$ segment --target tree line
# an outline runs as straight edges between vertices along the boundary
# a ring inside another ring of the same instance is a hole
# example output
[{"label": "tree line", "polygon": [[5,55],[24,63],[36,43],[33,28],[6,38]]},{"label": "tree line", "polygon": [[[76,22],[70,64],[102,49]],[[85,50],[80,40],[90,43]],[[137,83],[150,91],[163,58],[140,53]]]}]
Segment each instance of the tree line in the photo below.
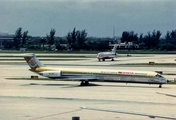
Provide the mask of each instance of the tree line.
[{"label": "tree line", "polygon": [[[50,31],[49,36],[47,33],[45,37],[33,37],[28,35],[28,31],[23,32],[21,27],[17,29],[15,33],[12,41],[4,41],[4,49],[8,49],[19,50],[19,48],[23,48],[24,47],[30,50],[46,50],[50,51],[57,50],[89,50],[87,51],[93,50],[91,51],[97,50],[101,51],[110,49],[109,48],[109,42],[117,42],[112,38],[107,38],[109,37],[103,38],[91,37],[87,37],[88,32],[87,34],[86,30],[76,30],[76,28],[73,29],[72,32],[68,32],[66,36],[62,37],[55,36],[56,30],[52,28]],[[167,50],[169,51],[176,50],[176,30],[169,31],[168,30],[165,36],[161,38],[162,33],[158,30],[157,31],[153,30],[152,32],[149,32],[145,35],[141,34],[139,35],[133,31],[124,31],[122,32],[122,36],[120,38],[121,42],[125,43],[132,42],[138,45],[140,49],[151,50]],[[131,48],[134,49],[136,48]]]}]

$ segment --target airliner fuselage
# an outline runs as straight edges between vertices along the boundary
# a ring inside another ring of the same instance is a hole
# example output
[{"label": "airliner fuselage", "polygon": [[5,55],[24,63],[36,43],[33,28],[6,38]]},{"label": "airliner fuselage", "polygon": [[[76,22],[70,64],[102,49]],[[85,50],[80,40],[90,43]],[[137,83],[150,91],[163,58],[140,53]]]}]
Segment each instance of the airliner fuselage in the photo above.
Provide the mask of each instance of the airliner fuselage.
[{"label": "airliner fuselage", "polygon": [[162,87],[162,83],[163,84],[167,83],[167,79],[161,76],[159,73],[147,71],[137,71],[121,70],[115,69],[117,70],[107,69],[99,69],[81,68],[67,68],[63,67],[57,68],[52,68],[46,67],[38,60],[34,54],[29,54],[31,55],[24,56],[24,58],[30,67],[32,72],[34,72],[42,76],[55,79],[61,79],[74,80],[81,81],[81,85],[88,85],[89,83],[89,81],[97,81],[116,82],[135,83],[142,83],[155,84],[159,84],[159,87]]},{"label": "airliner fuselage", "polygon": [[75,69],[67,68],[58,69],[46,68],[38,68],[38,74],[43,76],[55,79],[64,79],[77,80],[82,81],[81,85],[88,85],[88,82],[91,81],[101,81],[112,82],[116,82],[135,83],[141,83],[154,84],[158,84],[160,85],[165,84],[167,83],[167,79],[163,77],[159,74],[154,72],[145,71],[133,71],[115,70],[111,70],[93,69],[83,69],[73,68]]},{"label": "airliner fuselage", "polygon": [[99,61],[102,61],[100,60],[105,61],[105,59],[111,59],[111,61],[114,61],[115,56],[116,58],[116,53],[114,52],[101,52],[97,54],[97,57]]}]

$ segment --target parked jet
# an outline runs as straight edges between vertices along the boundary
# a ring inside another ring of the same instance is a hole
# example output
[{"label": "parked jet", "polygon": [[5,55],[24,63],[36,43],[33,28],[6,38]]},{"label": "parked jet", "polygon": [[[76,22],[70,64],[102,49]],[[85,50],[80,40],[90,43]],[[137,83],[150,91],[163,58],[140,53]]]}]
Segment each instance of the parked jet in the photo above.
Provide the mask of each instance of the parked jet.
[{"label": "parked jet", "polygon": [[102,61],[100,60],[105,61],[105,59],[111,59],[111,61],[114,61],[114,58],[118,55],[116,54],[117,44],[114,44],[114,45],[113,49],[109,52],[102,52],[98,53],[97,57],[99,62],[100,61]]},{"label": "parked jet", "polygon": [[29,55],[25,55],[24,58],[30,67],[32,69],[29,69],[29,70],[38,74],[42,76],[54,79],[58,79],[73,80],[81,81],[81,84],[79,85],[88,85],[89,83],[89,81],[97,81],[112,82],[116,82],[135,83],[140,83],[155,84],[159,84],[159,88],[161,88],[163,83],[164,84],[167,83],[167,79],[160,75],[159,73],[146,71],[138,71],[120,70],[102,69],[74,68],[50,68],[45,66],[39,61],[35,55],[36,54],[27,54]]}]

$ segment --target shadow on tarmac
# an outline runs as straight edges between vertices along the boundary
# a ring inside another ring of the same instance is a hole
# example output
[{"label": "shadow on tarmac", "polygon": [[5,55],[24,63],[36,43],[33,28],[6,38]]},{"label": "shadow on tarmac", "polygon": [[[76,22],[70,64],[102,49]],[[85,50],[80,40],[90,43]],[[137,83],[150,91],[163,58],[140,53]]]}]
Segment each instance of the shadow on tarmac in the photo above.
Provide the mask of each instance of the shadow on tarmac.
[{"label": "shadow on tarmac", "polygon": [[175,97],[176,99],[176,95],[168,94],[157,92],[156,93],[158,94],[167,96],[171,97]]},{"label": "shadow on tarmac", "polygon": [[[114,85],[116,84],[110,85],[104,85],[106,84],[100,85],[102,84],[89,83],[89,85],[87,86],[82,86],[78,84],[79,85],[71,84],[45,84],[35,83],[32,83],[28,84],[24,84],[20,86],[33,86],[37,85],[42,86],[59,86],[63,88],[68,88],[81,87],[79,88],[84,87],[93,87],[98,86],[102,87],[100,86],[111,87],[117,87],[121,88],[119,87],[126,88],[124,87],[129,88],[127,87],[134,88],[154,88],[158,89],[158,85],[150,85],[146,84],[146,86],[139,86],[135,85],[131,86],[124,84],[126,85]],[[165,90],[166,87],[161,88],[163,89],[164,88]]]}]

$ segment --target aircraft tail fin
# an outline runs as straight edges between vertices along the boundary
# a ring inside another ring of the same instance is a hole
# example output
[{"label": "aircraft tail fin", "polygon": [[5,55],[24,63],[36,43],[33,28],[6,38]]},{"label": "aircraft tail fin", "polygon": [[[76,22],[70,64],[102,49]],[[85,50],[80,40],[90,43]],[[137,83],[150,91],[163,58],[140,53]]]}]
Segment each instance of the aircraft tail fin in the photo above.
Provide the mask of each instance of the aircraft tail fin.
[{"label": "aircraft tail fin", "polygon": [[111,52],[115,52],[116,54],[117,44],[114,44],[114,46],[112,50],[111,51]]},{"label": "aircraft tail fin", "polygon": [[31,71],[35,71],[35,69],[40,67],[44,67],[44,65],[36,58],[35,54],[26,54],[24,57],[24,58],[30,67],[31,69]]}]

